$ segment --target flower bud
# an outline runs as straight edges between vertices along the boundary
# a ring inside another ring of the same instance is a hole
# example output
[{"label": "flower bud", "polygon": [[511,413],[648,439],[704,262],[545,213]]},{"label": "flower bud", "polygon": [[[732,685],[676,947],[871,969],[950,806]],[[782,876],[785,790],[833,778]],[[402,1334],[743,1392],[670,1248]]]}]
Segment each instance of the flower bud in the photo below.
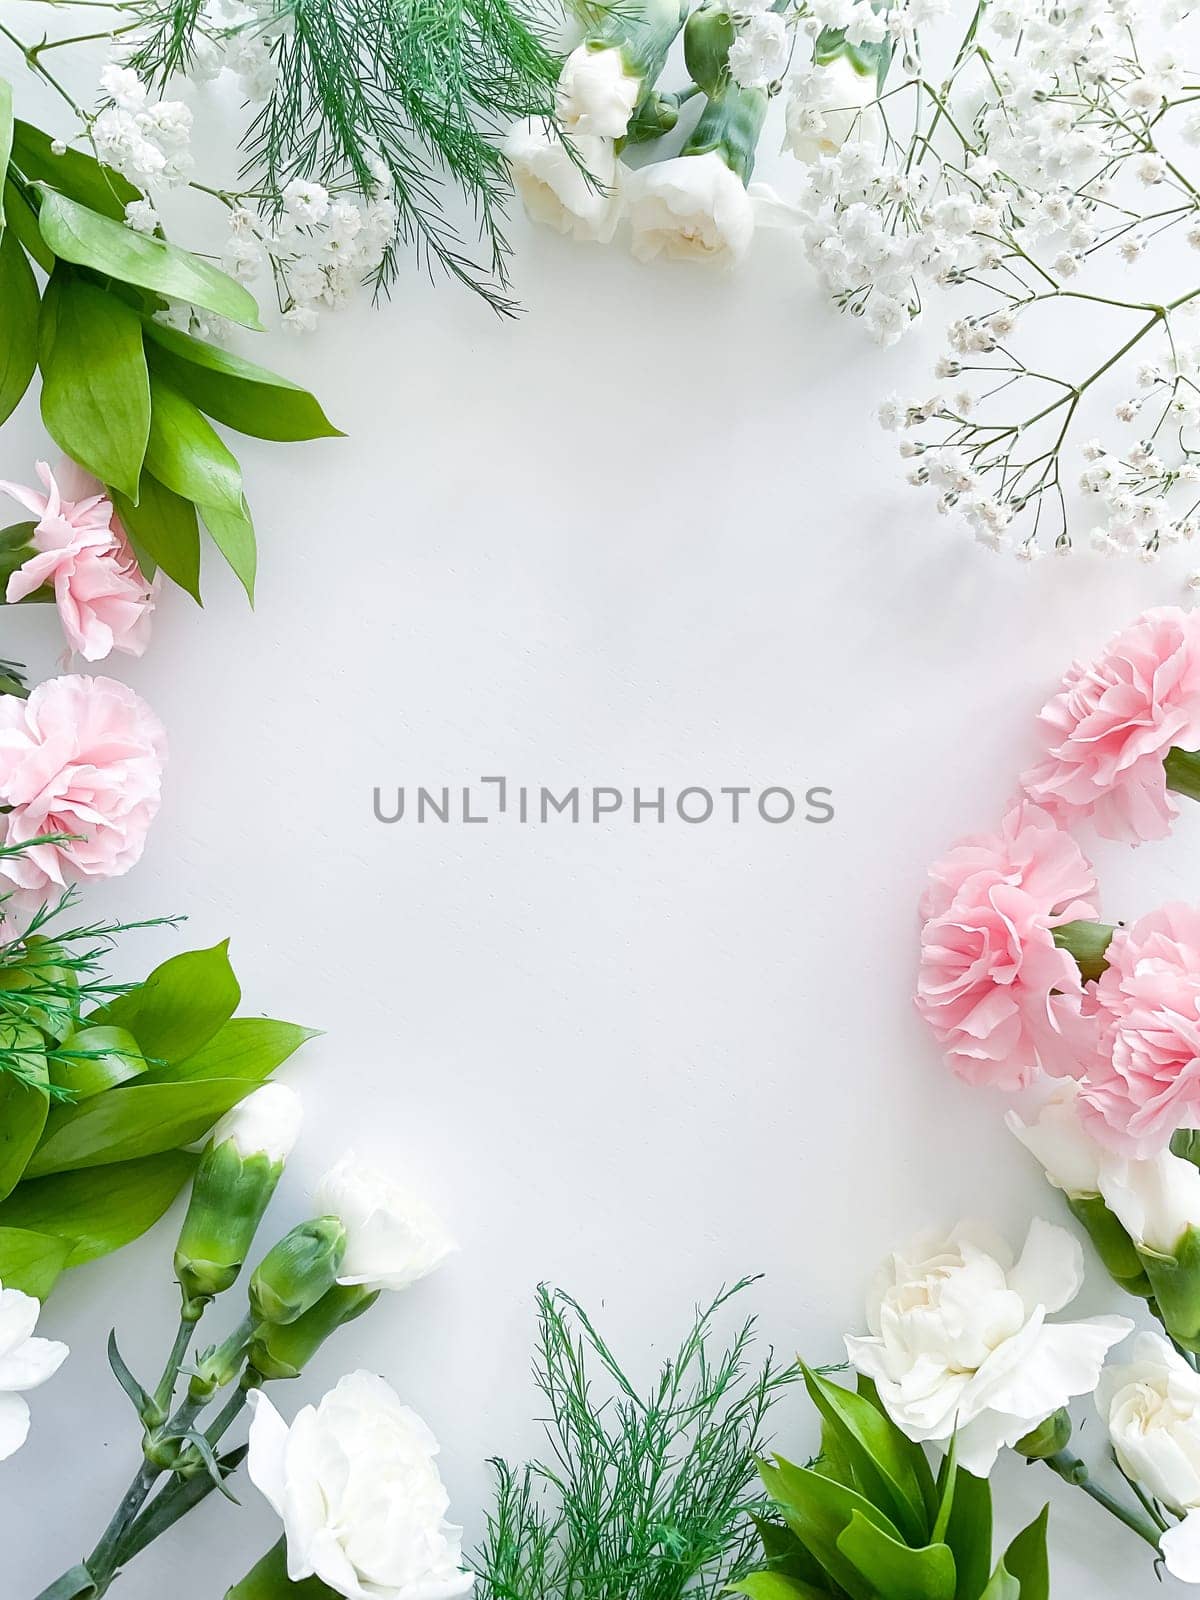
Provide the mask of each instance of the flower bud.
[{"label": "flower bud", "polygon": [[335,1285],[295,1321],[285,1325],[265,1324],[256,1331],[248,1350],[248,1366],[264,1380],[279,1380],[299,1377],[307,1363],[331,1334],[369,1309],[379,1297],[380,1291],[357,1285],[349,1286]]},{"label": "flower bud", "polygon": [[1148,1300],[1153,1299],[1153,1291],[1137,1245],[1122,1223],[1099,1195],[1074,1195],[1067,1197],[1067,1203],[1072,1213],[1085,1229],[1104,1266],[1117,1285],[1131,1295]]},{"label": "flower bud", "polygon": [[337,1217],[325,1216],[299,1225],[293,1229],[269,1251],[252,1275],[249,1292],[251,1310],[257,1322],[272,1324],[289,1324],[299,1318],[333,1286],[346,1249],[346,1229]]},{"label": "flower bud", "polygon": [[235,1282],[300,1129],[301,1105],[298,1096],[281,1084],[266,1084],[240,1103],[219,1123],[198,1165],[175,1257],[175,1271],[187,1303],[197,1309]]},{"label": "flower bud", "polygon": [[728,55],[737,33],[729,8],[712,0],[705,0],[690,15],[684,27],[684,51],[687,68],[693,81],[710,97],[718,94],[729,81]]},{"label": "flower bud", "polygon": [[1064,1407],[1055,1412],[1037,1427],[1018,1440],[1013,1447],[1016,1452],[1031,1461],[1044,1460],[1057,1454],[1064,1449],[1071,1439],[1072,1423],[1068,1410]]}]

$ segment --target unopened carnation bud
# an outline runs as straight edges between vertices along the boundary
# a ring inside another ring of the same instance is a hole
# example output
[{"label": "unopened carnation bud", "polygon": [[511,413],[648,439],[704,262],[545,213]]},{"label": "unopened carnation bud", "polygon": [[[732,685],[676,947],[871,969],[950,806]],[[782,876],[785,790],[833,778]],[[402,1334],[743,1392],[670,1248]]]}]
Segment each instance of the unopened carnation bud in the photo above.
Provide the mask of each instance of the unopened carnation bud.
[{"label": "unopened carnation bud", "polygon": [[380,1291],[358,1286],[335,1285],[312,1306],[294,1321],[285,1325],[276,1323],[265,1324],[256,1331],[248,1350],[248,1368],[264,1380],[284,1380],[298,1377],[314,1354],[334,1332],[366,1311],[379,1297]]},{"label": "unopened carnation bud", "polygon": [[1060,1408],[1037,1427],[1018,1440],[1013,1448],[1020,1455],[1031,1461],[1044,1460],[1061,1452],[1070,1441],[1072,1430],[1071,1418],[1066,1408]]},{"label": "unopened carnation bud", "polygon": [[296,1226],[269,1251],[252,1276],[249,1292],[252,1313],[258,1323],[292,1323],[317,1302],[334,1285],[346,1248],[346,1232],[340,1220],[332,1216],[324,1216]]},{"label": "unopened carnation bud", "polygon": [[736,35],[736,29],[728,6],[706,0],[688,18],[684,28],[684,49],[686,66],[694,82],[711,98],[729,81],[728,56]]},{"label": "unopened carnation bud", "polygon": [[302,1116],[300,1097],[281,1084],[266,1084],[234,1108],[218,1124],[198,1166],[175,1257],[175,1273],[184,1294],[185,1312],[197,1316],[205,1303],[231,1286],[238,1276],[299,1132]]}]

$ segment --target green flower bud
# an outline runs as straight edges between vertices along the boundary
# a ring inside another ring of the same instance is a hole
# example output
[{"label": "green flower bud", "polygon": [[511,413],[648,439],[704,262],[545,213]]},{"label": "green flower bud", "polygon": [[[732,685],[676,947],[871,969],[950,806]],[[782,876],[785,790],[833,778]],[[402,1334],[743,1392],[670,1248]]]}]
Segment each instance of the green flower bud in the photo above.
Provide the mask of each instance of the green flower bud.
[{"label": "green flower bud", "polygon": [[625,137],[627,143],[632,144],[648,142],[672,131],[678,122],[679,112],[679,96],[653,91],[639,103],[629,123]]},{"label": "green flower bud", "polygon": [[249,1293],[252,1314],[257,1322],[284,1325],[294,1322],[319,1301],[334,1284],[346,1249],[346,1233],[340,1218],[326,1216],[298,1225],[271,1249],[251,1277]]},{"label": "green flower bud", "polygon": [[336,1330],[368,1310],[379,1297],[380,1291],[357,1285],[335,1285],[296,1320],[285,1325],[267,1324],[256,1330],[248,1351],[248,1367],[264,1379],[279,1380],[298,1377],[311,1357]]},{"label": "green flower bud", "polygon": [[1200,1352],[1200,1229],[1194,1226],[1187,1227],[1171,1255],[1162,1254],[1143,1244],[1138,1251],[1151,1287],[1157,1312],[1166,1330],[1177,1343],[1192,1352]]},{"label": "green flower bud", "polygon": [[1138,1298],[1149,1300],[1155,1295],[1140,1251],[1125,1228],[1098,1195],[1068,1195],[1067,1202],[1070,1210],[1087,1232],[1104,1266],[1119,1287]]},{"label": "green flower bud", "polygon": [[1031,1461],[1048,1459],[1066,1448],[1072,1434],[1072,1422],[1067,1408],[1061,1408],[1019,1440],[1013,1447],[1016,1452]]},{"label": "green flower bud", "polygon": [[717,95],[730,81],[728,62],[729,51],[736,37],[736,29],[729,8],[715,0],[704,0],[688,18],[684,28],[684,50],[686,66],[692,79],[710,97]]},{"label": "green flower bud", "polygon": [[299,1130],[301,1105],[297,1096],[280,1084],[267,1084],[243,1101],[219,1124],[198,1166],[174,1261],[175,1271],[186,1301],[197,1314],[205,1303],[231,1286],[239,1274]]}]

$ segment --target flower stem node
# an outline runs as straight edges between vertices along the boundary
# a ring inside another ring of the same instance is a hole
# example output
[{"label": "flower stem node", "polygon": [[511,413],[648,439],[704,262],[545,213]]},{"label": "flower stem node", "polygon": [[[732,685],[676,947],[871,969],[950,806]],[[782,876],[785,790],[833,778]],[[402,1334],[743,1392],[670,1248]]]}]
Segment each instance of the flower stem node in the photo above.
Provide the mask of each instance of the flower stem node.
[{"label": "flower stem node", "polygon": [[293,1323],[318,1302],[333,1286],[346,1249],[346,1230],[338,1217],[326,1216],[298,1225],[269,1251],[252,1276],[249,1291],[252,1314],[260,1324],[285,1325]]},{"label": "flower stem node", "polygon": [[1060,1453],[1069,1443],[1072,1433],[1072,1423],[1068,1409],[1060,1408],[1037,1427],[1017,1441],[1013,1448],[1020,1455],[1031,1461],[1045,1460]]},{"label": "flower stem node", "polygon": [[725,5],[705,0],[688,18],[684,28],[684,50],[686,66],[692,78],[710,98],[719,94],[730,82],[728,56],[737,34],[730,10]]},{"label": "flower stem node", "polygon": [[285,1325],[276,1323],[266,1324],[257,1331],[249,1346],[247,1372],[263,1380],[284,1380],[298,1377],[310,1359],[333,1333],[368,1310],[379,1297],[380,1292],[360,1285],[334,1285],[298,1319]]}]

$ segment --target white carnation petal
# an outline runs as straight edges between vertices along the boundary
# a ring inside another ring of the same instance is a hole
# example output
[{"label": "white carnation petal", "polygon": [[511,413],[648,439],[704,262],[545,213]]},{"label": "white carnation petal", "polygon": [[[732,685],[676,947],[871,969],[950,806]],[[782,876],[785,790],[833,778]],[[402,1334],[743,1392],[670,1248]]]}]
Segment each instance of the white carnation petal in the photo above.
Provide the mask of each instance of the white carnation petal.
[{"label": "white carnation petal", "polygon": [[8,1354],[20,1347],[33,1335],[40,1311],[40,1304],[37,1299],[16,1289],[0,1287],[0,1354]]},{"label": "white carnation petal", "polygon": [[1008,1286],[1020,1295],[1029,1313],[1039,1306],[1047,1313],[1057,1312],[1075,1299],[1084,1281],[1084,1257],[1081,1242],[1065,1229],[1036,1217],[1031,1224],[1021,1257],[1008,1274]]},{"label": "white carnation petal", "polygon": [[62,1343],[34,1337],[29,1339],[15,1351],[0,1357],[0,1393],[32,1389],[41,1385],[55,1374],[69,1353],[68,1347]]},{"label": "white carnation petal", "polygon": [[24,1443],[29,1431],[30,1417],[29,1407],[19,1395],[1,1393],[0,1398],[0,1462],[12,1456]]},{"label": "white carnation petal", "polygon": [[1160,1546],[1168,1570],[1182,1582],[1194,1584],[1200,1583],[1200,1511],[1192,1511],[1177,1525],[1162,1535]]},{"label": "white carnation petal", "polygon": [[247,1470],[250,1479],[280,1516],[284,1515],[287,1453],[289,1434],[288,1426],[270,1401],[261,1390],[250,1390],[248,1400],[252,1413],[249,1431],[249,1447]]},{"label": "white carnation petal", "polygon": [[1095,1391],[1108,1351],[1131,1332],[1135,1324],[1123,1317],[1099,1317],[1080,1322],[1042,1325],[1021,1361],[1015,1364],[1002,1379],[988,1389],[988,1406],[1030,1420],[1030,1426],[1038,1424],[1072,1398]]},{"label": "white carnation petal", "polygon": [[1014,1444],[1030,1430],[1029,1420],[987,1410],[957,1429],[955,1436],[956,1461],[959,1467],[977,1477],[986,1479],[992,1471],[1000,1451]]}]

